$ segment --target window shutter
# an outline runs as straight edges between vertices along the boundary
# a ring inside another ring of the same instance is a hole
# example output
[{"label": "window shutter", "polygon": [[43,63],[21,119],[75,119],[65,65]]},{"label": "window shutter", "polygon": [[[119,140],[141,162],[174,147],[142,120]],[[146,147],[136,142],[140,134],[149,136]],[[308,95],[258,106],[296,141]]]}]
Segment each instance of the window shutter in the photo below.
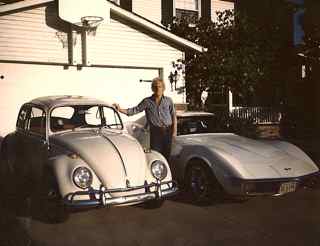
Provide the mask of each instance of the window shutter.
[{"label": "window shutter", "polygon": [[162,18],[161,23],[166,26],[167,25],[171,23],[172,23],[173,17],[173,1],[175,0],[161,0],[161,14]]},{"label": "window shutter", "polygon": [[128,11],[132,12],[132,0],[120,0],[120,6],[124,9]]},{"label": "window shutter", "polygon": [[211,19],[211,0],[201,0],[201,17],[208,19]]}]

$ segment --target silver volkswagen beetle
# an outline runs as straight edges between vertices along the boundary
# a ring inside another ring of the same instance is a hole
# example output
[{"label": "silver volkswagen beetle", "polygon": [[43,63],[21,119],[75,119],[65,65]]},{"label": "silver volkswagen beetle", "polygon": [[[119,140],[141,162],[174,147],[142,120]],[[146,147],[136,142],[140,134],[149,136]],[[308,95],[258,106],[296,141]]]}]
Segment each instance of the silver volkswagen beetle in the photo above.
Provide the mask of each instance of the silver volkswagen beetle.
[{"label": "silver volkswagen beetle", "polygon": [[151,206],[159,206],[164,198],[175,193],[177,189],[176,183],[172,179],[171,172],[167,162],[163,156],[157,152],[143,149],[137,140],[126,133],[118,113],[111,105],[99,100],[76,96],[49,96],[35,99],[23,105],[19,113],[16,126],[16,131],[6,136],[1,144],[1,173],[5,183],[6,191],[17,194],[22,199],[29,197],[44,197],[50,200],[62,200],[64,204],[74,208],[116,205],[127,205],[145,202]]}]

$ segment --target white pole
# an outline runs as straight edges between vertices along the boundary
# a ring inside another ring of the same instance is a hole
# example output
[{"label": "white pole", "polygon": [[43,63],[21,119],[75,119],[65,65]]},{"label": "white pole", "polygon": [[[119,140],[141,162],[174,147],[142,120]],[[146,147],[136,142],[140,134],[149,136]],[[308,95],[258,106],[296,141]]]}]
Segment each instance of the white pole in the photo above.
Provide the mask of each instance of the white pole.
[{"label": "white pole", "polygon": [[228,91],[228,108],[230,114],[233,110],[233,95],[230,89]]}]

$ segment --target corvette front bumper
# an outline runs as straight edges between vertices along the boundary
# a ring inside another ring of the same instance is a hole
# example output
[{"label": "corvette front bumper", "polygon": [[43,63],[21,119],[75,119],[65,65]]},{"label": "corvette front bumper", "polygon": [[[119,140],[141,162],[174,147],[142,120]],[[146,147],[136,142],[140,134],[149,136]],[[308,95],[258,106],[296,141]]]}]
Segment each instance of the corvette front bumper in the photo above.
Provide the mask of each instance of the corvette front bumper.
[{"label": "corvette front bumper", "polygon": [[[99,190],[91,189],[84,191],[79,191],[65,195],[64,202],[67,206],[76,208],[87,207],[109,206],[138,203],[141,203],[149,200],[160,199],[175,195],[178,191],[177,183],[174,181],[167,181],[165,182],[160,182],[147,184],[146,182],[143,186],[128,187],[130,188],[107,189],[105,187],[101,186]],[[125,195],[121,195],[122,192]],[[134,194],[127,194],[132,193]]]},{"label": "corvette front bumper", "polygon": [[[320,171],[304,176],[273,179],[254,179],[250,180],[234,178],[230,181],[231,185],[232,186],[237,188],[232,190],[238,190],[234,195],[249,196],[269,195],[273,196],[282,195],[287,193],[296,191],[298,189],[303,187],[307,187],[312,188],[318,186],[320,183]],[[282,187],[287,186],[287,190]]]}]

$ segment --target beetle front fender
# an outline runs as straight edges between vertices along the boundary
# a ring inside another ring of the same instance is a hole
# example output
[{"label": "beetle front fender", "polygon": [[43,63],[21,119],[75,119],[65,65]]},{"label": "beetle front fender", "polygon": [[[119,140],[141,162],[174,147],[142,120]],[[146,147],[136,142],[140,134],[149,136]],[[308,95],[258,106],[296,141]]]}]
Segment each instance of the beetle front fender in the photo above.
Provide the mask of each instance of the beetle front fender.
[{"label": "beetle front fender", "polygon": [[163,181],[170,181],[172,180],[172,176],[170,167],[167,161],[164,156],[159,153],[159,152],[151,150],[149,153],[146,153],[146,158],[148,167],[146,170],[146,174],[145,176],[148,183],[156,181],[151,172],[151,166],[154,161],[159,160],[163,162],[166,166],[168,171],[167,176]]},{"label": "beetle front fender", "polygon": [[76,168],[83,166],[87,168],[91,171],[93,177],[92,188],[96,189],[100,189],[101,183],[99,179],[94,172],[81,158],[73,159],[66,155],[60,155],[62,156],[57,156],[49,160],[49,165],[52,169],[54,177],[55,176],[59,190],[61,196],[64,197],[69,194],[78,191],[83,191],[73,183],[73,173],[74,172]]}]

